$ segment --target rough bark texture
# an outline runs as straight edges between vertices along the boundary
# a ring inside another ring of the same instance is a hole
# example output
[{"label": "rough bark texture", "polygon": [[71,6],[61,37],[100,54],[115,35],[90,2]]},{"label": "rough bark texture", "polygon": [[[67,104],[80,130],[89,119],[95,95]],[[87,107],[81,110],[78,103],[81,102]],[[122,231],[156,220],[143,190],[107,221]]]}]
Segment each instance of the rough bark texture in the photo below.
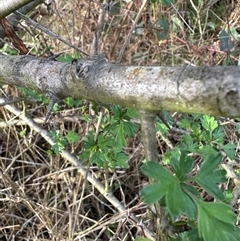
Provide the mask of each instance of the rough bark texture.
[{"label": "rough bark texture", "polygon": [[76,60],[71,63],[61,63],[51,60],[41,60],[31,56],[8,56],[0,54],[0,83],[10,84],[22,86],[38,90],[49,95],[53,95],[61,99],[69,96],[83,98],[100,102],[117,104],[148,112],[157,112],[160,110],[165,110],[195,113],[201,113],[221,116],[236,117],[240,117],[240,68],[236,66],[228,67],[163,67],[157,66],[147,67],[115,65],[107,62],[103,55],[95,56]]}]

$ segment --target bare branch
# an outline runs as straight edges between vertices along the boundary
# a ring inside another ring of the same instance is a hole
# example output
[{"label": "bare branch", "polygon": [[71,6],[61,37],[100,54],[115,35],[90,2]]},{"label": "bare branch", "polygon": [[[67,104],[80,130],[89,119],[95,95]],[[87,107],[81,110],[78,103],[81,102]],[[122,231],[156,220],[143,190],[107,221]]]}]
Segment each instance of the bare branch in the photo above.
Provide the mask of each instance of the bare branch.
[{"label": "bare branch", "polygon": [[8,56],[0,54],[0,83],[12,84],[34,89],[44,93],[54,93],[58,98],[62,99],[70,96],[92,100],[102,103],[112,103],[148,112],[157,112],[161,110],[180,111],[180,112],[209,114],[219,116],[240,117],[240,68],[237,66],[221,67],[194,67],[190,66],[184,67],[168,67],[154,66],[142,67],[117,65],[108,63],[102,55],[91,58],[82,58],[71,63],[60,63],[56,61],[46,60],[41,60],[32,56]]},{"label": "bare branch", "polygon": [[17,10],[16,15],[19,17],[25,20],[27,24],[29,24],[33,26],[43,32],[50,36],[55,38],[59,40],[72,48],[81,53],[87,56],[89,55],[88,53],[77,47],[69,42],[63,38],[54,33],[48,29],[42,26],[36,22],[27,17],[23,14]]}]

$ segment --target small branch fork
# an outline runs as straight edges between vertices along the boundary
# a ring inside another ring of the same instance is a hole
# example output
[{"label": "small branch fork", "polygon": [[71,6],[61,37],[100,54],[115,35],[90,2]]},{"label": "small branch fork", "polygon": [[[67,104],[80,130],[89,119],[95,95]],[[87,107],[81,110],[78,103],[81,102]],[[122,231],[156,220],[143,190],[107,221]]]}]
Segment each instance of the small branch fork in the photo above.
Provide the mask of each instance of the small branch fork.
[{"label": "small branch fork", "polygon": [[92,45],[91,50],[91,55],[98,55],[99,50],[98,49],[98,45],[101,34],[101,33],[103,30],[103,29],[105,18],[107,11],[111,11],[112,3],[113,5],[113,0],[105,0],[102,5],[102,9],[99,15],[97,25],[96,31],[94,36]]}]

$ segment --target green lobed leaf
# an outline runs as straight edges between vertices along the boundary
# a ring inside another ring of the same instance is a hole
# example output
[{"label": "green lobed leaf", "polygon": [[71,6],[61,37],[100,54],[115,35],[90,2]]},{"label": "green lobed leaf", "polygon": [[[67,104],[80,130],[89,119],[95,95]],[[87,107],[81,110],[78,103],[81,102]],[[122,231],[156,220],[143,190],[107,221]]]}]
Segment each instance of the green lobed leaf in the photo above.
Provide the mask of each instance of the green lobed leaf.
[{"label": "green lobed leaf", "polygon": [[106,162],[106,158],[105,154],[99,151],[95,151],[97,152],[93,152],[91,156],[89,158],[91,162],[91,163],[95,163],[98,167],[103,167],[105,162]]},{"label": "green lobed leaf", "polygon": [[78,141],[79,141],[79,135],[75,132],[71,130],[70,130],[66,136],[66,138],[68,141],[68,143],[74,143]]},{"label": "green lobed leaf", "polygon": [[225,136],[224,131],[223,133],[223,128],[220,126],[218,126],[217,130],[216,128],[213,134],[213,138],[215,143],[222,143]]},{"label": "green lobed leaf", "polygon": [[86,137],[85,136],[84,145],[84,150],[88,150],[92,148],[92,147],[96,145],[96,142],[94,140],[94,131],[89,131]]},{"label": "green lobed leaf", "polygon": [[181,214],[185,214],[191,219],[196,216],[196,209],[195,205],[190,197],[182,190],[181,185],[178,178],[170,173],[170,172],[160,165],[154,162],[148,162],[141,167],[143,173],[149,177],[153,179],[159,181],[149,185],[143,189],[141,193],[143,201],[148,204],[150,204],[157,201],[163,197],[166,196],[167,207],[169,211],[173,218],[175,218]]},{"label": "green lobed leaf", "polygon": [[191,219],[195,218],[196,214],[196,209],[195,205],[188,195],[181,189],[179,182],[175,180],[167,187],[166,191],[166,201],[167,207],[170,213],[174,219],[178,217],[181,214],[186,214],[186,216],[190,219]]},{"label": "green lobed leaf", "polygon": [[153,179],[161,182],[163,186],[164,185],[167,185],[172,182],[176,179],[169,171],[162,166],[157,163],[152,161],[147,161],[141,168],[143,174]]},{"label": "green lobed leaf", "polygon": [[59,110],[59,105],[60,104],[56,103],[53,105],[52,112],[55,113]]},{"label": "green lobed leaf", "polygon": [[202,237],[206,241],[212,241],[214,236],[214,240],[221,241],[235,241],[239,240],[239,231],[236,227],[234,223],[236,222],[236,217],[231,210],[230,206],[220,202],[210,203],[199,201],[197,202],[198,216],[198,222],[199,236]]},{"label": "green lobed leaf", "polygon": [[150,184],[145,187],[141,190],[141,197],[143,202],[149,205],[155,202],[156,202],[162,198],[166,194],[166,190],[168,187],[164,185],[162,185],[158,182],[157,182]]},{"label": "green lobed leaf", "polygon": [[192,196],[192,195],[196,197],[199,197],[199,193],[198,193],[197,189],[192,186],[187,184],[188,183],[182,183],[180,184],[182,189],[182,190],[190,196]]},{"label": "green lobed leaf", "polygon": [[224,145],[223,143],[219,143],[219,145],[224,151],[228,157],[232,160],[235,158],[236,154],[236,145],[232,143],[228,143]]},{"label": "green lobed leaf", "polygon": [[97,144],[100,149],[104,150],[108,150],[110,146],[111,148],[115,143],[111,136],[106,136],[102,133],[100,133],[97,140]]},{"label": "green lobed leaf", "polygon": [[73,55],[74,60],[75,59],[77,59],[81,58],[81,56],[79,52],[75,52]]},{"label": "green lobed leaf", "polygon": [[[217,199],[223,200],[224,196],[222,192],[219,188],[216,183],[223,179],[224,177],[223,172],[220,172],[216,169],[218,165],[221,161],[222,157],[220,153],[216,154],[218,155],[211,155],[207,157],[201,166],[199,171],[193,179],[195,181],[201,186],[212,196]],[[219,177],[220,173],[223,176]]]},{"label": "green lobed leaf", "polygon": [[74,98],[72,97],[68,97],[64,99],[64,101],[68,107],[73,107],[74,103]]},{"label": "green lobed leaf", "polygon": [[191,126],[191,122],[190,118],[182,118],[180,121],[179,127],[185,129],[192,127]]},{"label": "green lobed leaf", "polygon": [[124,153],[120,152],[119,152],[115,154],[116,164],[116,165],[121,167],[128,168],[128,166],[129,166],[127,162],[128,158]]},{"label": "green lobed leaf", "polygon": [[194,180],[203,188],[213,197],[219,200],[223,200],[224,198],[223,192],[219,189],[218,185],[214,183],[216,181],[211,177],[205,177],[203,180],[203,177],[195,177]]},{"label": "green lobed leaf", "polygon": [[39,93],[35,90],[26,88],[24,87],[19,87],[21,86],[17,87],[22,92],[23,96],[27,99],[34,99],[39,102],[41,102],[45,99],[44,98],[43,94]]},{"label": "green lobed leaf", "polygon": [[206,146],[201,146],[203,147],[199,148],[199,152],[203,158],[204,159],[205,159],[210,155],[216,155],[218,152],[214,147],[209,145],[204,145]]},{"label": "green lobed leaf", "polygon": [[161,133],[161,135],[164,135],[168,133],[169,129],[168,128],[164,123],[157,121],[156,124],[156,131]]},{"label": "green lobed leaf", "polygon": [[112,11],[110,11],[111,13],[112,14],[114,15],[119,14],[121,7],[121,1],[114,1],[114,3],[110,10]]},{"label": "green lobed leaf", "polygon": [[215,182],[218,183],[222,182],[226,182],[226,171],[223,169],[217,169],[219,170],[215,170],[212,176],[213,177]]},{"label": "green lobed leaf", "polygon": [[136,110],[134,109],[128,108],[126,114],[128,117],[134,119],[138,118],[138,114]]},{"label": "green lobed leaf", "polygon": [[65,147],[66,143],[62,142],[56,142],[51,148],[56,154],[60,154],[61,152]]},{"label": "green lobed leaf", "polygon": [[71,108],[74,106],[78,107],[82,105],[82,100],[78,98],[79,99],[76,99],[72,97],[68,97],[64,99],[64,101],[67,106]]},{"label": "green lobed leaf", "polygon": [[119,119],[121,115],[122,111],[122,107],[117,105],[112,105],[111,107],[111,111],[113,114],[114,119]]},{"label": "green lobed leaf", "polygon": [[181,151],[179,147],[175,146],[172,150],[166,150],[166,151],[163,157],[163,162],[165,165],[170,163],[170,159],[173,158],[179,159],[180,155],[181,155]]},{"label": "green lobed leaf", "polygon": [[115,140],[116,142],[116,144],[120,149],[126,145],[126,141],[124,135],[124,126],[122,122],[115,128],[117,128],[117,132]]},{"label": "green lobed leaf", "polygon": [[123,122],[124,126],[124,132],[125,136],[128,136],[129,138],[133,138],[138,130],[138,126],[136,124],[129,121],[125,122]]},{"label": "green lobed leaf", "polygon": [[58,56],[56,59],[58,59],[56,60],[60,62],[71,63],[71,62],[73,59],[73,58],[70,54],[66,54],[62,56]]},{"label": "green lobed leaf", "polygon": [[218,127],[218,123],[215,119],[214,117],[206,115],[203,115],[202,119],[201,117],[201,123],[203,127],[204,128],[208,131],[212,132]]},{"label": "green lobed leaf", "polygon": [[185,134],[182,138],[180,142],[179,148],[180,146],[181,150],[185,150],[189,152],[196,153],[194,152],[198,152],[199,148],[199,144],[195,141],[191,135],[189,135]]},{"label": "green lobed leaf", "polygon": [[124,108],[120,106],[116,105],[115,105],[111,107],[111,111],[113,114],[113,120],[115,121],[112,121],[110,128],[113,133],[116,133],[116,129],[118,125],[123,125],[124,132],[124,136],[129,136],[127,137],[133,138],[135,135],[138,129],[138,125],[130,121],[131,118],[136,118],[137,116],[137,115],[136,111],[132,110],[133,109]]},{"label": "green lobed leaf", "polygon": [[193,160],[189,157],[185,151],[181,151],[181,154],[179,160],[174,157],[173,156],[170,160],[170,164],[175,172],[177,177],[181,180],[185,179],[185,178],[189,172],[192,168],[193,164]]}]

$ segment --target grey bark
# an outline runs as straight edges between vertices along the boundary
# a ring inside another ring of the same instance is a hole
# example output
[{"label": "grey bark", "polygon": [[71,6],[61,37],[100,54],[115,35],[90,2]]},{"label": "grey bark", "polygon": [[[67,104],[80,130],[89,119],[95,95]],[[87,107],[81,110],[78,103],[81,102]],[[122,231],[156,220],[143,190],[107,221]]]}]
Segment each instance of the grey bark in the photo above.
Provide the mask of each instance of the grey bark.
[{"label": "grey bark", "polygon": [[77,60],[72,63],[61,63],[49,60],[41,60],[31,56],[10,56],[0,55],[0,83],[16,85],[34,89],[62,99],[69,96],[87,99],[103,103],[111,103],[133,108],[139,110],[153,113],[162,110],[207,114],[221,116],[236,117],[240,117],[240,68],[237,66],[225,67],[168,67],[154,66],[146,67],[117,65],[107,62],[103,56],[87,58]]},{"label": "grey bark", "polygon": [[142,142],[143,142],[145,157],[147,159],[145,160],[158,162],[157,144],[156,139],[155,121],[156,115],[153,113],[146,113],[145,111],[141,111],[140,110],[139,115],[141,126]]}]

